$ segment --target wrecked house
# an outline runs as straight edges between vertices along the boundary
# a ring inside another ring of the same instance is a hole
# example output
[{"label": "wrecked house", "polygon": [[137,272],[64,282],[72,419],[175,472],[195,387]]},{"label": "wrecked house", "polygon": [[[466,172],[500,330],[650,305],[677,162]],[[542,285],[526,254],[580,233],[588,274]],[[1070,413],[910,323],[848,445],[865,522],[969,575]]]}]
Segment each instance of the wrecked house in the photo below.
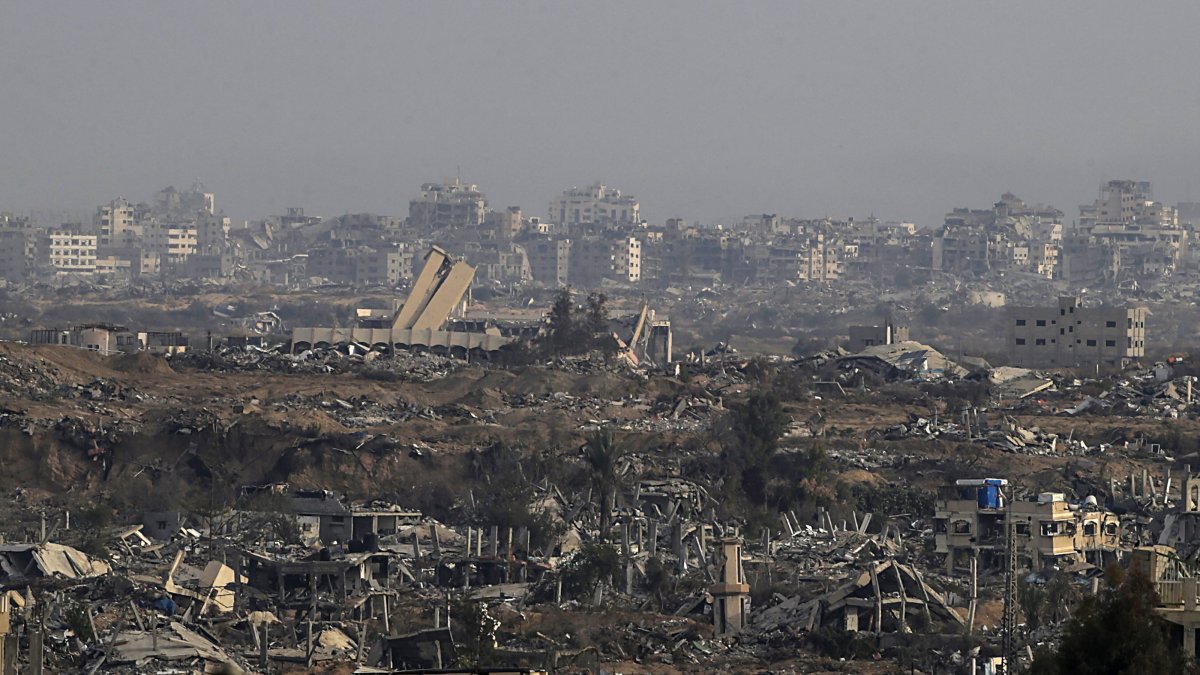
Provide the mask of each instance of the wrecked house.
[{"label": "wrecked house", "polygon": [[964,620],[913,566],[903,564],[893,559],[870,563],[837,588],[808,601],[798,596],[764,611],[755,620],[754,627],[764,632],[780,628],[796,632],[808,632],[827,627],[850,632],[867,631],[877,633],[905,633],[918,620],[931,627],[941,625],[958,631],[967,625]]},{"label": "wrecked house", "polygon": [[935,552],[946,555],[946,572],[969,568],[971,558],[978,558],[980,566],[989,567],[1001,565],[1007,548],[1006,528],[1010,518],[1015,529],[1014,538],[1018,555],[1034,569],[1049,565],[1071,565],[1089,563],[1102,567],[1122,551],[1120,519],[1117,515],[1100,507],[1093,497],[1078,503],[1068,503],[1062,493],[1040,493],[1035,500],[1011,500],[1003,493],[1008,484],[1006,479],[986,478],[960,480],[939,490],[934,523]]},{"label": "wrecked house", "polygon": [[455,646],[449,627],[440,627],[397,636],[381,636],[367,657],[368,662],[382,668],[407,670],[415,668],[422,669],[442,669],[455,660]]},{"label": "wrecked house", "polygon": [[[124,666],[134,666],[141,672],[241,672],[241,668],[227,652],[209,638],[177,622],[171,621],[165,630],[128,630],[114,635],[111,644],[111,655],[105,660],[113,665]],[[202,663],[199,670],[178,670],[183,662],[198,662]]]},{"label": "wrecked house", "polygon": [[333,492],[325,490],[299,490],[287,494],[288,501],[294,514],[303,540],[307,542],[319,542],[330,544],[350,541],[353,537],[353,526],[352,513]]},{"label": "wrecked house", "polygon": [[110,572],[109,565],[69,546],[49,542],[0,545],[0,587],[14,587],[28,584],[38,579],[82,579],[100,576]]},{"label": "wrecked house", "polygon": [[305,611],[323,616],[338,616],[348,609],[361,603],[346,602],[354,597],[387,596],[390,565],[394,565],[391,554],[370,552],[345,554],[335,557],[330,549],[323,549],[307,559],[282,558],[254,551],[242,551],[240,555],[241,572],[245,575],[248,596],[264,605],[274,606],[279,611]]},{"label": "wrecked house", "polygon": [[838,363],[842,368],[861,367],[876,373],[887,380],[915,379],[961,378],[968,374],[967,369],[949,359],[934,348],[915,341],[903,341],[890,344],[884,344],[868,347],[860,352],[839,358]]},{"label": "wrecked house", "polygon": [[185,520],[179,511],[148,511],[143,513],[141,533],[149,538],[162,541],[169,540],[180,533],[185,524]]}]

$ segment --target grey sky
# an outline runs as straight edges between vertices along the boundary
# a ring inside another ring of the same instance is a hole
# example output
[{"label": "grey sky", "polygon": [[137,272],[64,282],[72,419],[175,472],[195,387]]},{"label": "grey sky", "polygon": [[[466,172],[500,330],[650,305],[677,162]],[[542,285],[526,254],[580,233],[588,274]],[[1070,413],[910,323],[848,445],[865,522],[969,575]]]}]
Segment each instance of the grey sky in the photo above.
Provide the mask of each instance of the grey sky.
[{"label": "grey sky", "polygon": [[875,214],[928,224],[953,205],[988,206],[1003,190],[1063,208],[1071,217],[1105,177],[1150,179],[1165,202],[1200,197],[1197,163],[1200,152],[1200,2],[1077,2],[444,2],[3,2],[0,6],[0,210],[61,207],[87,211],[117,195],[139,199],[166,185],[202,179],[234,219],[257,218],[295,204],[323,216],[358,210],[402,214],[421,183],[460,173],[486,191],[493,206],[517,205],[538,216],[558,190],[600,178],[638,196],[648,217],[711,221],[764,211],[800,216]]}]

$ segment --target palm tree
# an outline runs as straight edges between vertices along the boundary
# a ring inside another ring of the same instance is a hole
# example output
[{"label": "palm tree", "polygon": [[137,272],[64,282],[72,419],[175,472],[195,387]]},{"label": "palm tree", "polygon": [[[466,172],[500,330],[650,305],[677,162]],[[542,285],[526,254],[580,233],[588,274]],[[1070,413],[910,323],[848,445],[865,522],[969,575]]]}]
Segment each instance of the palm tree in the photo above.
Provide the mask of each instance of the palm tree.
[{"label": "palm tree", "polygon": [[612,512],[616,506],[616,497],[622,483],[622,477],[618,471],[619,460],[628,453],[627,447],[617,442],[611,430],[601,429],[590,436],[584,447],[584,460],[590,472],[590,481],[594,491],[601,496],[600,528],[602,537],[607,538],[611,527]]}]

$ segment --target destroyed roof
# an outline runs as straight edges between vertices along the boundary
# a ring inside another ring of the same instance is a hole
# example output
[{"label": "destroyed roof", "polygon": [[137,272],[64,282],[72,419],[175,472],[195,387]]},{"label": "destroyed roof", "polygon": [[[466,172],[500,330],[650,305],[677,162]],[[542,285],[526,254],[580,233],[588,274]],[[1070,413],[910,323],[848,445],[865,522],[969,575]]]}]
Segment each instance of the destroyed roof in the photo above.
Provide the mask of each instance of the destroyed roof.
[{"label": "destroyed roof", "polygon": [[60,544],[47,542],[39,544],[18,544],[0,545],[0,583],[20,582],[31,577],[49,577],[71,579],[80,579],[98,576],[109,573],[110,569],[106,563],[91,558],[79,550]]},{"label": "destroyed roof", "polygon": [[294,493],[288,495],[289,501],[297,515],[306,516],[346,516],[351,515],[351,511],[335,496],[316,493]]},{"label": "destroyed roof", "polygon": [[178,622],[171,622],[168,630],[161,633],[155,632],[133,630],[116,635],[112,645],[115,651],[113,659],[114,663],[130,663],[144,665],[151,660],[180,661],[198,658],[221,664],[230,664],[234,661],[224,650]]},{"label": "destroyed roof", "polygon": [[882,561],[869,563],[839,587],[815,598],[806,599],[802,596],[796,596],[761,612],[754,618],[754,625],[761,631],[768,631],[785,626],[794,631],[811,631],[840,616],[851,607],[855,611],[867,610],[877,605],[891,609],[904,608],[911,612],[923,612],[929,617],[961,626],[965,625],[964,620],[924,578],[914,567],[900,563],[893,558]]},{"label": "destroyed roof", "polygon": [[916,374],[927,374],[938,373],[950,376],[965,376],[968,371],[932,347],[915,341],[903,341],[898,343],[871,346],[858,353],[843,357],[839,361],[854,361],[877,360],[901,371]]},{"label": "destroyed roof", "polygon": [[1008,398],[1023,398],[1051,388],[1055,385],[1052,379],[1041,377],[1029,369],[1014,367],[1000,367],[992,370],[989,374],[989,379],[997,393]]}]

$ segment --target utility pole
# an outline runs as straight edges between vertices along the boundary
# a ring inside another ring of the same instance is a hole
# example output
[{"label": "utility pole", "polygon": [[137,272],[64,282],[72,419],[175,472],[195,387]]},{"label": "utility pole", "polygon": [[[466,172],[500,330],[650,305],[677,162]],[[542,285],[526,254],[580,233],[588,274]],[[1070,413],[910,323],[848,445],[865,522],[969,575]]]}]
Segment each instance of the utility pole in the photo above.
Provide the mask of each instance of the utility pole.
[{"label": "utility pole", "polygon": [[1006,557],[1004,599],[1002,625],[1002,634],[1004,665],[1004,675],[1014,675],[1017,671],[1017,648],[1016,639],[1017,617],[1017,561],[1016,526],[1010,500],[1006,506]]}]

